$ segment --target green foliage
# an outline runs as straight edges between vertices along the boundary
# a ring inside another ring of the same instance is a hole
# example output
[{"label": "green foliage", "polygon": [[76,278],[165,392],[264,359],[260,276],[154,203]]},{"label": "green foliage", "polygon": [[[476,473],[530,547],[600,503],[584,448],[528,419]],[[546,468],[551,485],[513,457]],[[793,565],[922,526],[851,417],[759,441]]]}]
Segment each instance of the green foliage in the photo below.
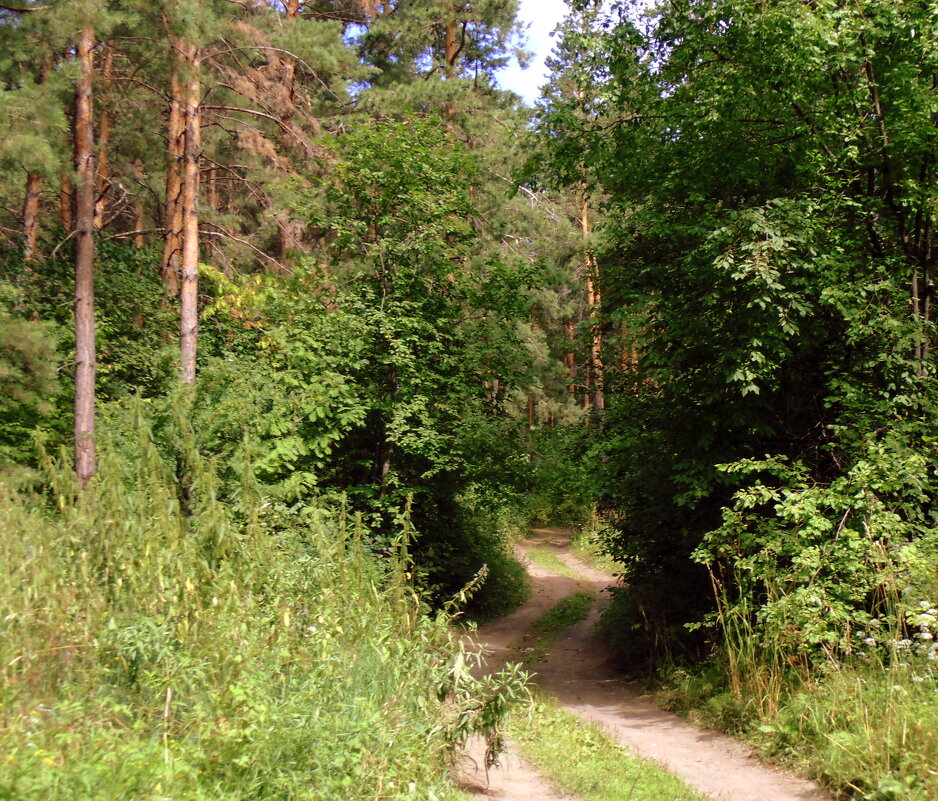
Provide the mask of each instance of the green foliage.
[{"label": "green foliage", "polygon": [[816,676],[808,683],[790,680],[770,668],[751,669],[744,685],[734,688],[727,680],[727,664],[715,662],[692,669],[673,669],[665,674],[665,689],[658,696],[668,707],[688,712],[693,720],[744,736],[770,758],[778,760],[864,801],[924,801],[933,797],[936,789],[932,769],[938,746],[936,727],[935,662],[923,653],[885,664],[875,651],[869,652]]},{"label": "green foliage", "polygon": [[[698,623],[717,600],[742,603],[767,626],[779,592],[798,622],[774,620],[775,630],[807,628],[791,635],[830,645],[831,631],[816,618],[822,611],[840,631],[855,614],[873,614],[894,569],[892,548],[928,546],[932,463],[933,330],[919,298],[928,293],[932,202],[938,186],[928,151],[934,49],[921,33],[934,23],[920,8],[877,2],[864,11],[723,0],[717,4],[659,4],[640,14],[626,2],[605,11],[591,5],[577,6],[565,25],[556,76],[539,114],[541,149],[529,171],[547,185],[587,184],[608,197],[606,221],[597,244],[607,341],[605,432],[588,448],[593,496],[610,514],[609,553],[624,564],[631,589],[615,601],[622,626],[645,632],[648,646],[678,639],[698,653],[700,632],[680,638],[684,622]],[[725,549],[712,583],[692,555],[704,537]],[[798,477],[766,488],[763,474],[777,459],[797,466]],[[889,469],[909,480],[909,487],[889,486]],[[635,354],[620,369],[619,347]]]},{"label": "green foliage", "polygon": [[601,518],[594,510],[586,522],[573,531],[570,546],[571,552],[589,565],[610,575],[616,575],[622,573],[622,565],[612,558],[606,551],[604,547],[604,540],[610,536],[609,523]]},{"label": "green foliage", "polygon": [[26,319],[22,316],[22,292],[12,284],[0,280],[0,473],[8,482],[15,474],[26,475],[16,466],[26,464],[32,455],[32,433],[54,410],[53,398],[57,388],[58,355],[56,350],[58,330],[54,324]]},{"label": "green foliage", "polygon": [[405,550],[383,565],[366,552],[360,528],[341,516],[328,524],[312,510],[284,528],[277,505],[264,500],[248,465],[233,503],[219,503],[220,483],[184,425],[176,430],[186,455],[187,488],[177,485],[146,426],[140,421],[135,431],[102,452],[101,469],[88,496],[77,490],[69,469],[43,461],[49,483],[46,496],[0,493],[5,523],[0,573],[0,658],[2,662],[0,756],[4,767],[1,794],[18,798],[256,798],[283,799],[454,798],[446,772],[453,746],[475,730],[498,740],[498,723],[511,699],[523,699],[523,676],[511,672],[480,682],[470,678],[469,663],[444,614],[431,619],[406,580]]},{"label": "green foliage", "polygon": [[810,481],[804,468],[777,461],[739,462],[725,469],[763,476],[736,494],[734,505],[724,511],[724,526],[708,534],[696,557],[711,566],[718,586],[726,582],[728,595],[720,597],[720,617],[748,617],[760,648],[770,644],[781,652],[806,658],[836,658],[852,651],[854,632],[867,628],[871,619],[900,636],[909,626],[908,619],[918,613],[919,602],[933,591],[938,547],[929,501],[933,491],[934,465],[926,455],[894,435],[868,441],[864,454],[842,475],[825,487]]}]

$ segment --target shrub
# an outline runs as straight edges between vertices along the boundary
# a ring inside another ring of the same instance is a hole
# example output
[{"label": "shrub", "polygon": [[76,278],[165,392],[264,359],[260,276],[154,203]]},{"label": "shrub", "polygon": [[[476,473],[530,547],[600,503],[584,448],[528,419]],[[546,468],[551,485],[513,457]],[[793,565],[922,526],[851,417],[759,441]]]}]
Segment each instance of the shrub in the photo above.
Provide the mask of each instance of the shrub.
[{"label": "shrub", "polygon": [[135,437],[101,449],[101,469],[88,494],[79,492],[68,469],[43,458],[48,484],[45,495],[14,493],[0,484],[0,514],[5,522],[0,556],[0,797],[21,799],[131,798],[142,799],[455,799],[446,771],[455,745],[476,728],[497,739],[497,724],[510,697],[520,693],[521,679],[475,681],[446,615],[430,616],[407,582],[403,556],[382,565],[368,554],[357,527],[340,517],[327,525],[313,508],[283,529],[281,510],[262,500],[248,465],[230,505],[218,502],[219,481],[180,426],[186,461],[188,511],[181,508],[180,489],[142,421]]}]

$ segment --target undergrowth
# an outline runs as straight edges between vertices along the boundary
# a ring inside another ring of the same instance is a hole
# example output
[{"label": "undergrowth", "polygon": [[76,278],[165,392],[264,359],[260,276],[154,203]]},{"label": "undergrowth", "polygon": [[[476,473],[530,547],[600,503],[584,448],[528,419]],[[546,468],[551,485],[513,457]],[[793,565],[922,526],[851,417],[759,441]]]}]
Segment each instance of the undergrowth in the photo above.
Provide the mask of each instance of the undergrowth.
[{"label": "undergrowth", "polygon": [[596,569],[603,571],[612,575],[618,575],[624,573],[624,566],[609,555],[604,546],[604,539],[610,535],[609,525],[593,510],[583,523],[575,528],[571,540],[570,550],[580,559]]},{"label": "undergrowth", "polygon": [[833,787],[865,801],[934,801],[938,796],[938,671],[931,660],[896,661],[889,665],[874,659],[863,659],[835,667],[809,681],[790,675],[787,681],[770,672],[763,672],[761,681],[752,680],[735,693],[727,679],[725,669],[714,665],[695,670],[677,669],[666,674],[666,686],[659,696],[669,708],[687,711],[694,720],[744,736],[769,757],[780,760]]},{"label": "undergrowth", "polygon": [[141,422],[135,444],[103,449],[99,474],[85,494],[78,489],[67,466],[44,458],[46,490],[29,495],[0,486],[0,739],[0,798],[52,801],[129,798],[141,801],[267,799],[456,799],[447,774],[454,749],[470,732],[480,731],[497,743],[499,722],[512,698],[523,695],[523,679],[517,668],[481,681],[469,676],[470,660],[449,627],[449,613],[431,616],[410,587],[406,523],[391,562],[379,562],[366,550],[356,523],[312,509],[289,510],[264,502],[246,465],[233,503],[217,501],[218,479],[180,426],[184,464],[168,465]]}]

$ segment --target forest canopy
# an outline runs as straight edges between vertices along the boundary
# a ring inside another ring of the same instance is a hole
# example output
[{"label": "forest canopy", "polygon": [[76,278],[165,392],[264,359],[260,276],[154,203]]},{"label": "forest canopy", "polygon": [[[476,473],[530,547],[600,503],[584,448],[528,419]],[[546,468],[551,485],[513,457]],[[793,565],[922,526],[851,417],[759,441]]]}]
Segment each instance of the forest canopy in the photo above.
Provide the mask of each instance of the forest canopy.
[{"label": "forest canopy", "polygon": [[[243,716],[227,685],[248,696],[283,676],[285,705],[329,682],[344,649],[381,665],[396,648],[414,653],[373,692],[387,704],[360,713],[395,724],[395,681],[421,676],[401,703],[415,713],[405,746],[447,753],[469,730],[428,723],[452,699],[473,703],[458,648],[442,620],[464,600],[479,618],[511,611],[528,591],[511,543],[533,524],[569,524],[596,540],[622,573],[603,629],[629,670],[716,670],[731,726],[770,729],[789,748],[785,704],[851,670],[880,687],[897,670],[934,687],[938,622],[933,242],[938,186],[938,17],[930,5],[896,0],[596,2],[573,0],[553,40],[549,79],[533,110],[497,83],[500,68],[528,56],[517,0],[161,0],[25,0],[0,5],[0,496],[5,512],[0,581],[4,710],[0,758],[25,759],[17,742],[40,707],[56,710],[40,726],[52,763],[68,765],[72,789],[88,779],[65,734],[76,725],[77,751],[94,751],[94,721],[109,721],[112,753],[123,729],[163,745],[114,787],[157,786],[188,725],[204,735],[177,784],[178,795],[222,787],[221,797],[287,798],[337,754],[304,764],[289,733],[272,736],[268,774],[218,770],[221,759],[245,759],[241,740],[206,733],[214,715],[241,732],[268,725],[268,701]],[[912,766],[914,796],[893,795],[881,775],[836,779],[866,798],[927,798],[935,780]],[[343,711],[369,681],[364,667],[331,695],[337,728],[357,731]],[[383,791],[367,738],[352,749],[364,799]],[[2,792],[49,798],[39,755]],[[107,685],[102,706],[68,713],[70,692]],[[427,799],[447,792],[443,759],[419,779]],[[271,638],[239,639],[238,600]],[[306,640],[321,625],[338,635],[314,654]],[[167,698],[171,690],[190,716],[173,729]],[[306,685],[287,668],[294,656],[323,684]],[[362,602],[345,607],[327,599],[345,591]],[[348,626],[356,608],[376,626]],[[235,641],[240,657],[212,661]]]}]

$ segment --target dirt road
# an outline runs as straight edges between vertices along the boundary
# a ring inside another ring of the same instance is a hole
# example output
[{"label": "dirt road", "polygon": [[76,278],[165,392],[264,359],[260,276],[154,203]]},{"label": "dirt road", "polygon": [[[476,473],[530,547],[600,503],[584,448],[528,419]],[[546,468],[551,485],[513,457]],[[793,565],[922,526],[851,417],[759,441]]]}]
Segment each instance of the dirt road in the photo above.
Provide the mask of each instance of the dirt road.
[{"label": "dirt road", "polygon": [[[486,656],[487,668],[494,669],[516,654],[530,625],[552,606],[587,583],[599,597],[589,617],[568,629],[555,643],[547,660],[534,666],[540,685],[551,692],[568,711],[601,725],[608,734],[634,752],[653,759],[715,801],[832,801],[830,796],[814,784],[767,766],[741,743],[715,731],[698,728],[670,713],[664,712],[618,676],[602,643],[590,631],[609,596],[604,590],[613,583],[613,578],[586,565],[567,551],[568,534],[560,529],[543,529],[518,547],[522,557],[531,548],[549,549],[584,580],[580,583],[525,560],[532,579],[532,599],[515,613],[481,627],[477,639]],[[508,801],[560,801],[538,774],[510,748],[500,765],[486,774],[482,767],[482,745],[471,743],[465,773],[465,785],[474,798]]]}]

